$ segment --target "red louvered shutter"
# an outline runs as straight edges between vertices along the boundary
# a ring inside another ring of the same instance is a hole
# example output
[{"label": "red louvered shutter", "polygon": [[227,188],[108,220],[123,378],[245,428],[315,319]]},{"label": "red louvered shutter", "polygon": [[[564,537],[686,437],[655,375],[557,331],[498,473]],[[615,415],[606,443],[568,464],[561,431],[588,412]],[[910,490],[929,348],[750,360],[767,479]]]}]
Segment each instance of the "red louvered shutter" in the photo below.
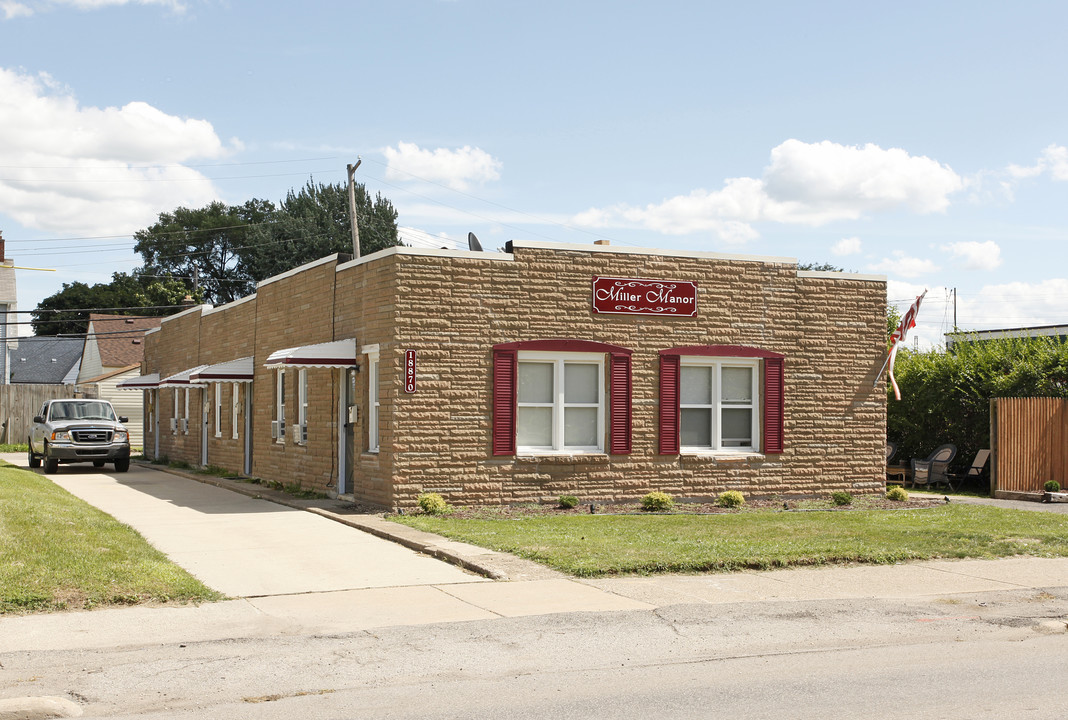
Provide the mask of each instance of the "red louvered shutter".
[{"label": "red louvered shutter", "polygon": [[679,426],[680,422],[680,398],[679,394],[680,372],[680,357],[676,355],[660,355],[659,454],[679,454],[680,448]]},{"label": "red louvered shutter", "polygon": [[611,353],[609,357],[610,365],[610,407],[609,411],[610,454],[630,454],[632,450],[631,441],[632,416],[631,401],[632,382],[631,377],[631,358],[627,353]]},{"label": "red louvered shutter", "polygon": [[517,378],[517,354],[515,350],[493,350],[492,447],[493,456],[516,454],[516,400]]},{"label": "red louvered shutter", "polygon": [[784,444],[784,360],[780,358],[769,358],[764,361],[764,453],[782,453]]}]

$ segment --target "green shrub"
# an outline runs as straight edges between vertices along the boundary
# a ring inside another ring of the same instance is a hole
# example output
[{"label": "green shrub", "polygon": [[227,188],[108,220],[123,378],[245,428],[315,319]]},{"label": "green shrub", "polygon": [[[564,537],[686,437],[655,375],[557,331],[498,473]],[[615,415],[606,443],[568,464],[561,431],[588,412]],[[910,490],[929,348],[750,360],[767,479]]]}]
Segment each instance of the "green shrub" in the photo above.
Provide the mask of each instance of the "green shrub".
[{"label": "green shrub", "polygon": [[643,511],[658,512],[663,512],[671,510],[674,506],[674,502],[670,495],[662,492],[650,492],[641,499],[641,507]]},{"label": "green shrub", "polygon": [[742,493],[738,491],[733,490],[727,491],[719,495],[716,504],[721,507],[730,508],[735,508],[740,507],[745,504],[745,499]]},{"label": "green shrub", "polygon": [[843,491],[836,491],[832,493],[832,500],[836,506],[843,506],[852,504],[853,498],[849,492]]},{"label": "green shrub", "polygon": [[1054,480],[1049,480],[1044,485],[1044,490],[1047,492],[1059,492],[1061,488],[1059,482]]},{"label": "green shrub", "polygon": [[579,501],[577,497],[572,495],[563,495],[559,497],[559,507],[565,509],[571,509],[576,507]]},{"label": "green shrub", "polygon": [[903,502],[908,500],[909,496],[906,490],[903,487],[895,486],[887,490],[886,494],[886,498],[893,501]]},{"label": "green shrub", "polygon": [[419,507],[427,514],[434,515],[445,514],[449,509],[449,505],[441,495],[437,493],[424,493],[419,495],[418,500]]}]

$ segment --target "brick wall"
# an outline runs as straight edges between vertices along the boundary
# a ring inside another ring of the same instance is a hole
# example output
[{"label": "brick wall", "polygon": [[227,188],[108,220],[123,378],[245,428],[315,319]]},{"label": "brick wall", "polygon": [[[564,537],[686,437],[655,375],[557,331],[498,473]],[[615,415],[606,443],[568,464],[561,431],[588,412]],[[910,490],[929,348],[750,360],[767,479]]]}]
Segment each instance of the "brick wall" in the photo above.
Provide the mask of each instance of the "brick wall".
[{"label": "brick wall", "polygon": [[[200,345],[199,364],[210,365],[226,362],[254,355],[256,331],[257,297],[252,297],[205,311],[201,316],[200,333],[203,340]],[[238,474],[242,473],[245,466],[246,424],[245,396],[249,391],[249,383],[237,383],[238,425],[238,437],[233,436],[232,404],[234,400],[234,384],[230,382],[209,383],[205,391],[208,402],[208,435],[207,464]],[[219,427],[216,427],[214,410],[216,385],[220,394],[221,408]]]}]

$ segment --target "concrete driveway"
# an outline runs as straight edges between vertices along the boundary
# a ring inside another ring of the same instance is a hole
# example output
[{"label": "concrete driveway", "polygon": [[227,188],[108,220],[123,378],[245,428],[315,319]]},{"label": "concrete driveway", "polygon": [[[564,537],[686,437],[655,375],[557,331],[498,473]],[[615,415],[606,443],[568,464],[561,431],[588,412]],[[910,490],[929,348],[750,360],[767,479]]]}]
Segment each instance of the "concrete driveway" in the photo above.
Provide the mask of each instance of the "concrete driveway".
[{"label": "concrete driveway", "polygon": [[[50,478],[62,488],[137,530],[153,545],[207,585],[234,598],[375,588],[488,582],[485,578],[320,516],[136,464],[126,473],[114,473],[110,465],[101,469],[80,465],[62,465]],[[4,455],[4,459],[25,468],[26,456]]]}]

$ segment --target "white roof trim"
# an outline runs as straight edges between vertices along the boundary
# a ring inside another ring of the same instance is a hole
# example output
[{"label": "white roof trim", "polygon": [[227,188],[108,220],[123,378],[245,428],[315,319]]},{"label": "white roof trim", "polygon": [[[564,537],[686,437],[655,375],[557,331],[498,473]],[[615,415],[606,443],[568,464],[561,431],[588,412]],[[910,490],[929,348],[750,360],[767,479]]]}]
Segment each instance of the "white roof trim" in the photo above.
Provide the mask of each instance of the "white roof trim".
[{"label": "white roof trim", "polygon": [[290,367],[352,367],[357,366],[357,350],[355,337],[342,340],[295,347],[276,351],[272,353],[264,364],[267,368]]},{"label": "white roof trim", "polygon": [[257,289],[273,282],[301,273],[314,267],[332,262],[336,262],[339,254],[335,253],[292,269],[274,276],[267,278],[256,283]]},{"label": "white roof trim", "polygon": [[161,328],[160,327],[156,327],[145,331],[144,335],[146,336],[153,333],[159,332]]},{"label": "white roof trim", "polygon": [[796,275],[800,278],[812,278],[836,280],[853,280],[862,281],[887,282],[887,275],[852,273],[832,271],[805,271],[799,270]]},{"label": "white roof trim", "polygon": [[157,372],[152,374],[143,375],[122,380],[117,383],[117,388],[124,390],[138,390],[153,389],[157,388],[160,383],[160,376]]},{"label": "white roof trim", "polygon": [[797,265],[797,258],[786,257],[728,254],[705,251],[692,251],[672,249],[664,249],[585,244],[573,244],[542,241],[512,240],[512,249],[519,248],[546,249],[577,252],[608,253],[703,259],[711,259]]},{"label": "white roof trim", "polygon": [[212,307],[204,311],[205,315],[229,309],[255,299],[256,297],[255,293],[219,306]]},{"label": "white roof trim", "polygon": [[203,383],[214,382],[252,382],[254,374],[254,360],[252,356],[241,358],[207,366],[191,374],[189,378],[191,382]]},{"label": "white roof trim", "polygon": [[209,304],[200,304],[192,307],[188,309],[172,315],[161,318],[161,324],[167,322],[177,319],[194,312],[202,312],[213,307]]},{"label": "white roof trim", "polygon": [[335,270],[339,271],[379,259],[395,255],[415,256],[481,260],[503,262],[514,262],[513,254],[493,251],[448,250],[444,249],[412,247],[408,246],[394,246],[337,265]]},{"label": "white roof trim", "polygon": [[190,381],[190,376],[208,367],[207,365],[201,365],[188,369],[167,377],[160,381],[159,387],[205,387],[205,383],[195,383]]}]

